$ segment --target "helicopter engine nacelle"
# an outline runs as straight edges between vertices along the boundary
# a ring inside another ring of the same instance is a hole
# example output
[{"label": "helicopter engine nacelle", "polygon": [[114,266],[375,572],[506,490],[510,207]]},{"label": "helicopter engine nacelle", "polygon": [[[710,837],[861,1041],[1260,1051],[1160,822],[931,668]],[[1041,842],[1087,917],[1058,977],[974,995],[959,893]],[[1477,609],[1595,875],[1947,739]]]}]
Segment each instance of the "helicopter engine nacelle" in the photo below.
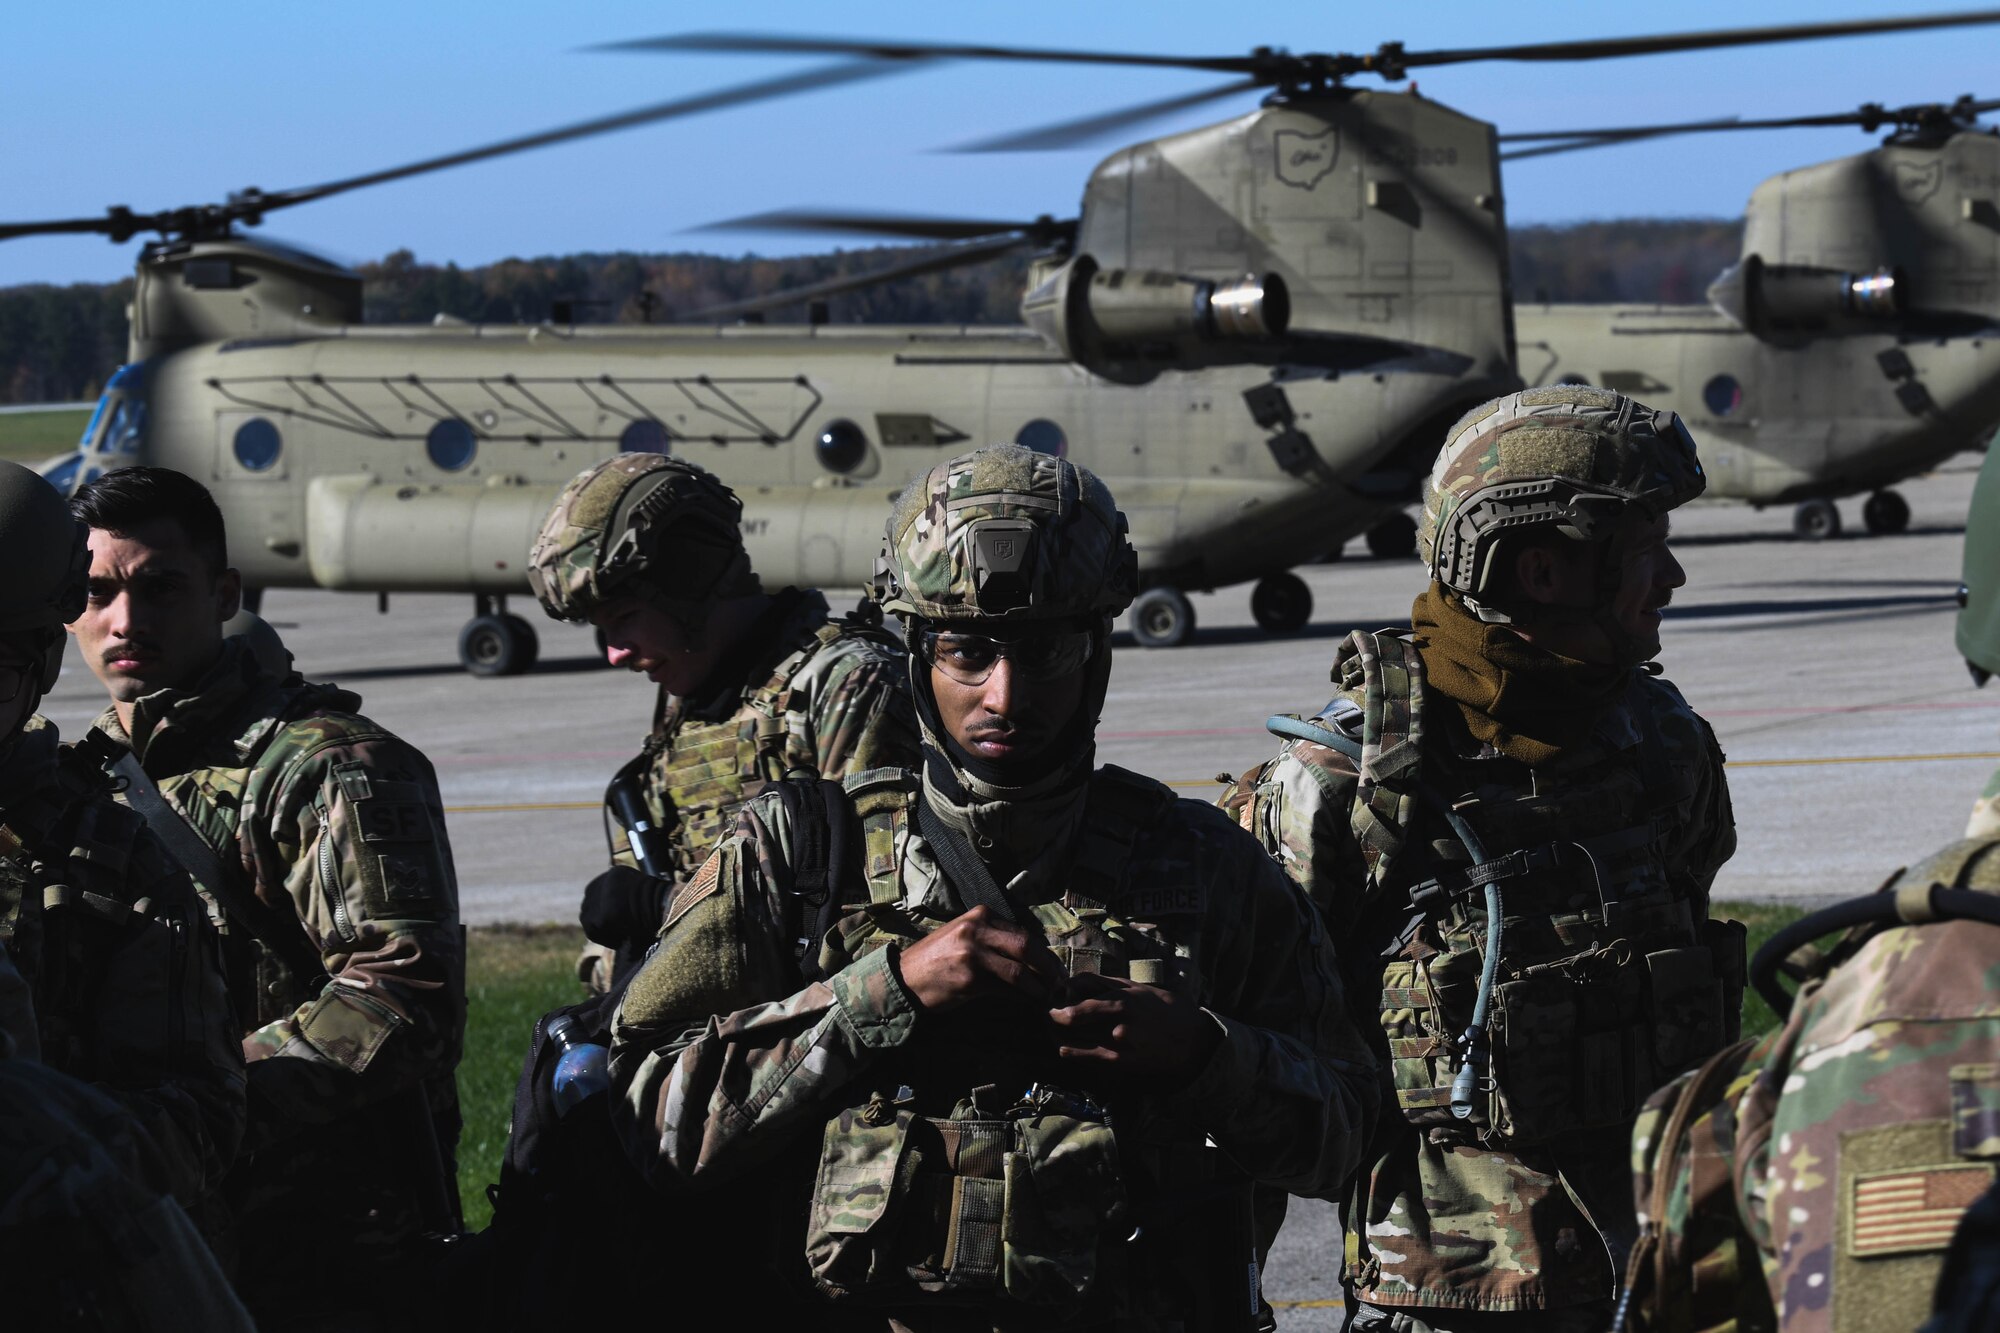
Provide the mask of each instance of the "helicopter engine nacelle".
[{"label": "helicopter engine nacelle", "polygon": [[1221,282],[1146,270],[1103,269],[1088,255],[1077,255],[1029,290],[1021,302],[1024,320],[1068,358],[1106,379],[1129,384],[1146,383],[1167,369],[1185,370],[1255,360],[1260,346],[1283,337],[1290,322],[1290,298],[1284,281],[1274,273]]},{"label": "helicopter engine nacelle", "polygon": [[1708,289],[1709,303],[1755,336],[1798,335],[1875,325],[1904,315],[1909,285],[1898,268],[1882,267],[1863,272],[1843,271],[1809,266],[1767,264],[1753,253],[1724,272]]}]

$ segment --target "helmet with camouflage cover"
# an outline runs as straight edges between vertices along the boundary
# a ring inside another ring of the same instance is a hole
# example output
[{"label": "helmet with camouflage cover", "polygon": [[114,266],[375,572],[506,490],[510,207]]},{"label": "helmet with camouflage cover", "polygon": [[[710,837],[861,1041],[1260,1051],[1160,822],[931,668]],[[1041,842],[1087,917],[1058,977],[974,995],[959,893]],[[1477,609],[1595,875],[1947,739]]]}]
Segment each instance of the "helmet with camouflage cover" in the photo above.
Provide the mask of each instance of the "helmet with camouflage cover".
[{"label": "helmet with camouflage cover", "polygon": [[934,467],[903,490],[888,522],[874,589],[884,610],[911,620],[970,621],[1106,621],[1126,608],[1136,594],[1137,562],[1124,519],[1102,481],[1076,464],[1012,444],[981,448]]},{"label": "helmet with camouflage cover", "polygon": [[1425,487],[1418,547],[1436,581],[1476,607],[1494,590],[1499,553],[1512,536],[1549,529],[1580,542],[1594,542],[1610,536],[1630,508],[1656,516],[1701,495],[1706,483],[1692,439],[1676,413],[1653,410],[1624,395],[1589,386],[1561,385],[1518,391],[1473,408],[1451,428]]},{"label": "helmet with camouflage cover", "polygon": [[567,483],[546,519],[529,555],[528,582],[545,610],[552,618],[581,622],[611,598],[634,594],[655,602],[695,627],[714,602],[761,591],[743,544],[740,524],[741,500],[716,477],[693,464],[658,453],[620,453],[584,471]]},{"label": "helmet with camouflage cover", "polygon": [[63,625],[76,619],[85,608],[90,560],[87,527],[74,518],[62,497],[49,483],[29,469],[13,462],[0,461],[0,568],[8,572],[0,584],[0,635],[17,640],[43,659],[39,688],[43,693],[53,686],[65,641]]}]

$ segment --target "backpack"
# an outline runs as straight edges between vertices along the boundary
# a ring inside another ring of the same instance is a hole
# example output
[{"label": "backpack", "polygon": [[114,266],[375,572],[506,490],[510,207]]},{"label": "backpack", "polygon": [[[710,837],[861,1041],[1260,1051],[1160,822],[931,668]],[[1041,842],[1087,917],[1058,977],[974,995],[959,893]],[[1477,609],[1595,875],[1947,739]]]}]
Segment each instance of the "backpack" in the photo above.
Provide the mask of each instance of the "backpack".
[{"label": "backpack", "polygon": [[[452,1249],[438,1306],[465,1320],[475,1311],[487,1328],[553,1327],[574,1317],[580,1282],[589,1289],[591,1303],[658,1290],[665,1255],[690,1278],[724,1256],[721,1248],[736,1234],[714,1198],[688,1204],[654,1190],[633,1168],[612,1130],[606,1093],[588,1098],[563,1117],[555,1105],[553,1075],[563,1048],[549,1035],[552,1023],[567,1016],[579,1041],[609,1046],[612,1022],[636,968],[620,977],[609,992],[554,1009],[537,1020],[517,1083],[500,1181],[487,1187],[495,1212],[489,1228]],[[795,838],[790,884],[784,885],[787,936],[797,939],[802,984],[816,978],[815,961],[805,942],[823,936],[840,914],[843,897],[862,881],[858,823],[840,783],[797,771],[769,787],[792,815]]]}]

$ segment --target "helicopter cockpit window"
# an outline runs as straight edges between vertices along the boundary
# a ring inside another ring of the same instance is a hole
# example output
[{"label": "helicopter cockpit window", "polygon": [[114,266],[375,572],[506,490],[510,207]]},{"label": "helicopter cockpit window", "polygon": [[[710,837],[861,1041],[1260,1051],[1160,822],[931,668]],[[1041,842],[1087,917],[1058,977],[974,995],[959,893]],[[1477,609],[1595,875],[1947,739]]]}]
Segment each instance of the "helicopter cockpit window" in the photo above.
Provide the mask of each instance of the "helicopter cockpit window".
[{"label": "helicopter cockpit window", "polygon": [[1708,411],[1715,417],[1726,417],[1732,415],[1741,407],[1743,400],[1742,386],[1733,376],[1721,374],[1713,377],[1703,386],[1703,398]]},{"label": "helicopter cockpit window", "polygon": [[624,427],[619,438],[619,447],[622,452],[670,453],[670,436],[662,423],[652,418],[640,418],[632,421]]},{"label": "helicopter cockpit window", "polygon": [[867,455],[868,439],[860,427],[850,420],[839,419],[832,422],[821,432],[816,443],[816,452],[822,464],[835,473],[851,472],[863,462]]},{"label": "helicopter cockpit window", "polygon": [[1046,455],[1059,458],[1066,457],[1067,441],[1065,433],[1058,424],[1050,420],[1037,418],[1026,422],[1017,433],[1015,442],[1021,446]]},{"label": "helicopter cockpit window", "polygon": [[144,399],[132,398],[123,401],[107,426],[100,447],[101,452],[109,454],[138,455],[143,442],[147,413],[147,405]]},{"label": "helicopter cockpit window", "polygon": [[255,416],[237,428],[233,438],[233,452],[238,462],[247,470],[255,472],[266,471],[276,463],[282,448],[282,436],[276,425],[267,419]]},{"label": "helicopter cockpit window", "polygon": [[430,428],[426,438],[426,454],[434,465],[446,471],[462,470],[472,462],[477,450],[477,439],[470,425],[462,419],[454,417],[439,420]]}]

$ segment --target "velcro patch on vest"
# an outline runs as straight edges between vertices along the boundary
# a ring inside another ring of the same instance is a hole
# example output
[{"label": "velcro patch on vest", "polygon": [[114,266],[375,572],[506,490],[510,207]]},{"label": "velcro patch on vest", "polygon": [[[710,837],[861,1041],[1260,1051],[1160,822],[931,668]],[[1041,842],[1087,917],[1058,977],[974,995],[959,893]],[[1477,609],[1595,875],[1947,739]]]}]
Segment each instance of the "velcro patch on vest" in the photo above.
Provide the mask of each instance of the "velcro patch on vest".
[{"label": "velcro patch on vest", "polygon": [[1135,885],[1127,891],[1121,904],[1125,915],[1142,920],[1156,919],[1161,917],[1204,914],[1207,907],[1205,887],[1197,882],[1167,885]]},{"label": "velcro patch on vest", "polygon": [[1946,1250],[1962,1214],[1992,1185],[1993,1167],[1983,1164],[1965,1164],[1856,1175],[1853,1181],[1848,1253],[1855,1259],[1940,1251]]}]

